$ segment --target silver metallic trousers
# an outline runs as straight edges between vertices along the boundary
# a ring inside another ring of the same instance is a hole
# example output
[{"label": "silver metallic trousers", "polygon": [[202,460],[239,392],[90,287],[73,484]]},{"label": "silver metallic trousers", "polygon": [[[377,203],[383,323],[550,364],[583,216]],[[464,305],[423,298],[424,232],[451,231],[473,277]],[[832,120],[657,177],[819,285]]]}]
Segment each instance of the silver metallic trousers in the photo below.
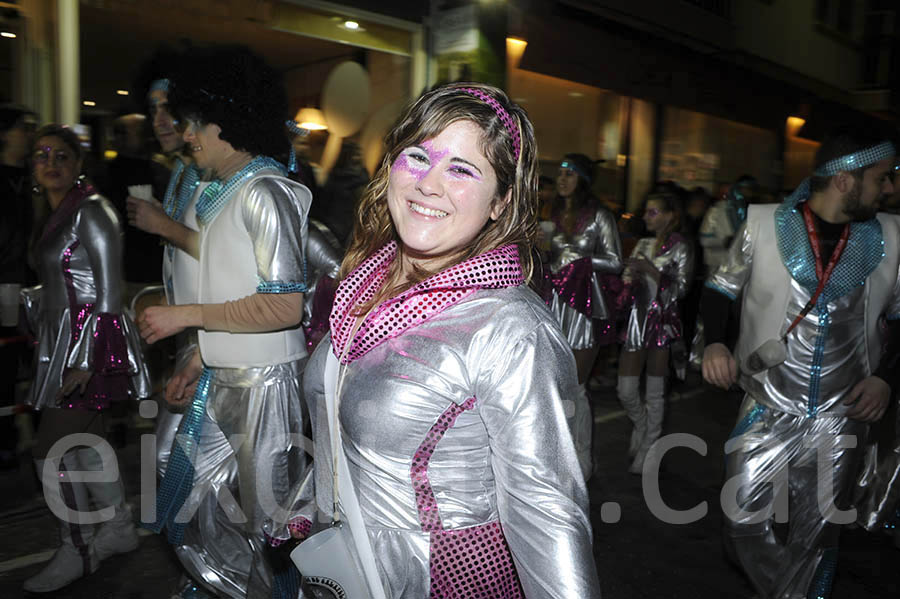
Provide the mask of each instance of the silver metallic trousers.
[{"label": "silver metallic trousers", "polygon": [[726,445],[726,481],[722,494],[726,548],[750,579],[761,599],[793,599],[829,596],[836,565],[840,525],[852,522],[855,512],[847,511],[852,498],[852,491],[868,429],[868,424],[841,417],[820,416],[815,418],[788,414],[760,405],[748,395],[742,405],[737,425]]}]

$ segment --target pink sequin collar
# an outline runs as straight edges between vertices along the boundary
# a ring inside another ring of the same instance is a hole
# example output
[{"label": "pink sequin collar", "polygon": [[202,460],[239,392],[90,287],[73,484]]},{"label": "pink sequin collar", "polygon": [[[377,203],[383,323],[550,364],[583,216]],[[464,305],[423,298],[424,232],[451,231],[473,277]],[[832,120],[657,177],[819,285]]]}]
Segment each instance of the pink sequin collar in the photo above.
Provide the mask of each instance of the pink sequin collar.
[{"label": "pink sequin collar", "polygon": [[[348,363],[362,356],[383,341],[396,337],[408,329],[421,323],[482,288],[500,288],[518,286],[524,283],[519,260],[518,248],[514,245],[508,245],[477,256],[437,273],[397,296],[382,303],[373,310],[361,325],[343,362]],[[350,313],[354,308],[370,301],[382,286],[390,265],[397,253],[397,243],[390,242],[357,267],[338,286],[330,319],[333,352],[340,357],[349,339],[357,317]]]}]

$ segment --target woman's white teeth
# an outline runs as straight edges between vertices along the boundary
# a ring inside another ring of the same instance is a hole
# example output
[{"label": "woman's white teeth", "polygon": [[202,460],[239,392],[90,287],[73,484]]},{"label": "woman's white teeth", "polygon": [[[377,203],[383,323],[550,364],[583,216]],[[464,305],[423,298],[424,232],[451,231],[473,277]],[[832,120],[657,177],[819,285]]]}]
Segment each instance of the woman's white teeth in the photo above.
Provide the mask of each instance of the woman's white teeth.
[{"label": "woman's white teeth", "polygon": [[409,207],[415,212],[428,216],[440,218],[447,216],[448,213],[440,210],[432,209],[422,206],[413,202],[408,202]]}]

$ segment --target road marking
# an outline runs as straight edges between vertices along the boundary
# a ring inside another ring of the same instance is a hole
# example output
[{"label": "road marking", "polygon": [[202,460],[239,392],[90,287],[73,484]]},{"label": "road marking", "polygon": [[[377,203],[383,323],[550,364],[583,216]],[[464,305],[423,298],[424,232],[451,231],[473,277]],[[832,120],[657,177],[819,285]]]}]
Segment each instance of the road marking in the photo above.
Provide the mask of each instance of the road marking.
[{"label": "road marking", "polygon": [[[626,412],[623,409],[596,416],[595,415],[594,422],[596,424],[606,423],[627,416]],[[704,390],[703,390],[702,386],[682,393],[673,393],[667,403],[672,404],[682,399],[687,399],[702,394]]]},{"label": "road marking", "polygon": [[[0,575],[16,570],[28,567],[32,565],[49,561],[55,553],[56,549],[51,549],[11,559],[0,563]],[[139,537],[149,536],[155,534],[148,530],[141,528],[137,528],[137,533]]]}]

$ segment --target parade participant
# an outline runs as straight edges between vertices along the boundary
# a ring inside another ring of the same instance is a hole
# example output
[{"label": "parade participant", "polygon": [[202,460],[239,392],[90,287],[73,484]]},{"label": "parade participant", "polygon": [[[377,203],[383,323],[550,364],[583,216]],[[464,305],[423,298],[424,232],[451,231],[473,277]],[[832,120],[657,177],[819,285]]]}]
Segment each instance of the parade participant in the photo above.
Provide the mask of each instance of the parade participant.
[{"label": "parade participant", "polygon": [[614,216],[591,193],[593,162],[584,154],[567,154],[560,164],[556,185],[558,195],[551,215],[555,227],[551,234],[549,305],[575,355],[579,386],[573,422],[573,436],[583,474],[588,479],[592,470],[591,447],[593,424],[586,385],[600,347],[616,342],[615,318],[605,296],[610,293],[609,286],[614,286],[622,267],[621,244]]},{"label": "parade participant", "polygon": [[726,260],[730,244],[740,226],[746,218],[749,200],[755,195],[758,184],[755,178],[749,175],[743,175],[730,187],[724,197],[720,199],[711,206],[703,217],[699,231],[699,240],[704,252],[703,259],[708,272],[712,273]]},{"label": "parade participant", "polygon": [[[726,451],[725,528],[728,547],[762,598],[829,597],[836,566],[840,518],[848,504],[870,422],[879,421],[888,406],[891,384],[896,385],[897,371],[882,360],[881,318],[900,319],[900,223],[896,217],[877,213],[880,200],[892,191],[890,173],[896,150],[880,133],[853,129],[826,138],[816,155],[814,174],[780,205],[754,205],[731,247],[728,259],[708,281],[702,304],[708,343],[702,365],[705,380],[725,389],[738,380],[747,393]],[[743,293],[740,335],[734,357],[722,342],[731,301]],[[898,326],[892,324],[888,356],[898,354]],[[776,531],[776,518],[788,517],[787,531]],[[819,480],[819,472],[827,473],[828,480]]]},{"label": "parade participant", "polygon": [[[387,154],[361,202],[331,317],[331,334],[318,347],[305,374],[304,387],[315,422],[316,460],[316,490],[319,509],[332,514],[332,438],[344,456],[356,489],[340,486],[340,497],[355,493],[387,598],[400,599],[434,596],[479,597],[600,597],[592,553],[586,491],[566,421],[564,404],[576,394],[576,372],[570,349],[547,309],[526,284],[533,271],[531,247],[535,236],[537,201],[537,158],[533,127],[522,110],[496,88],[474,83],[445,85],[424,94],[405,112],[386,139]],[[330,438],[325,405],[325,368],[334,369],[341,369],[338,416],[340,435]]]},{"label": "parade participant", "polygon": [[[617,386],[618,397],[634,426],[629,445],[629,456],[634,456],[628,472],[641,473],[648,452],[661,433],[664,415],[671,346],[683,338],[679,307],[691,284],[694,259],[692,242],[679,233],[683,217],[683,208],[677,190],[657,191],[647,196],[643,216],[647,231],[655,235],[640,239],[634,247],[623,274],[625,307],[628,311],[627,327],[621,332],[623,344],[620,356]],[[644,402],[640,399],[640,378],[646,369]]]},{"label": "parade participant", "polygon": [[[286,101],[279,77],[255,55],[239,47],[221,47],[197,52],[191,59],[190,78],[174,81],[168,100],[185,127],[183,136],[198,167],[211,170],[214,179],[195,202],[199,232],[186,235],[184,247],[200,259],[196,303],[146,308],[139,320],[142,335],[149,343],[197,326],[199,348],[185,368],[175,373],[165,389],[167,402],[189,406],[178,431],[188,442],[174,445],[158,495],[156,531],[166,526],[169,540],[179,546],[191,540],[177,514],[198,499],[191,494],[192,483],[202,484],[206,473],[236,468],[239,508],[246,521],[235,520],[233,512],[199,526],[191,573],[217,583],[216,591],[231,597],[267,597],[275,594],[279,584],[265,558],[267,538],[288,538],[288,524],[277,512],[294,502],[308,464],[303,448],[293,445],[303,431],[298,377],[307,354],[300,320],[306,281],[304,254],[310,194],[305,187],[286,178],[284,166],[267,156],[280,152],[288,142],[284,132]],[[223,437],[229,441],[224,447],[214,441]],[[194,518],[207,517],[205,509]]]},{"label": "parade participant", "polygon": [[[168,98],[174,74],[185,58],[175,53],[160,51],[145,65],[142,80],[135,86],[145,93],[154,134],[162,150],[175,164],[162,202],[128,197],[129,220],[133,226],[168,239],[183,239],[199,230],[196,217],[196,200],[209,183],[186,149],[171,112]],[[175,552],[187,573],[179,582],[173,597],[200,599],[213,593],[230,596],[243,594],[247,576],[234,576],[222,565],[232,562],[250,563],[252,556],[249,545],[241,541],[209,544],[204,541],[221,534],[220,520],[225,520],[225,515],[219,507],[218,498],[224,489],[236,494],[237,470],[235,460],[198,459],[194,464],[194,488],[205,490],[190,495],[188,509],[197,514],[186,527],[184,542],[175,547]],[[166,305],[196,304],[200,263],[170,240],[164,247],[162,267]],[[183,415],[179,408],[160,410],[156,420],[157,470],[159,478],[164,477]],[[228,440],[217,426],[207,426],[201,430],[199,444],[202,456],[220,456],[232,453]],[[197,332],[192,327],[177,336],[176,371],[184,367],[197,349]]]},{"label": "parade participant", "polygon": [[[41,287],[26,290],[25,295],[36,322],[35,379],[27,403],[43,412],[33,452],[49,505],[60,504],[74,511],[62,516],[55,508],[62,544],[42,571],[25,581],[24,588],[30,592],[52,592],[97,569],[102,559],[138,548],[138,540],[120,476],[87,483],[69,479],[69,472],[110,470],[103,454],[115,455],[109,444],[73,448],[60,455],[60,439],[81,432],[105,438],[104,416],[112,401],[149,396],[148,374],[141,361],[139,336],[128,315],[122,311],[122,233],[114,207],[79,177],[82,165],[82,153],[78,137],[68,128],[53,124],[38,130],[32,156],[35,179],[52,211],[36,246]],[[113,517],[95,527],[83,518],[92,511],[93,506],[112,509]]]}]

